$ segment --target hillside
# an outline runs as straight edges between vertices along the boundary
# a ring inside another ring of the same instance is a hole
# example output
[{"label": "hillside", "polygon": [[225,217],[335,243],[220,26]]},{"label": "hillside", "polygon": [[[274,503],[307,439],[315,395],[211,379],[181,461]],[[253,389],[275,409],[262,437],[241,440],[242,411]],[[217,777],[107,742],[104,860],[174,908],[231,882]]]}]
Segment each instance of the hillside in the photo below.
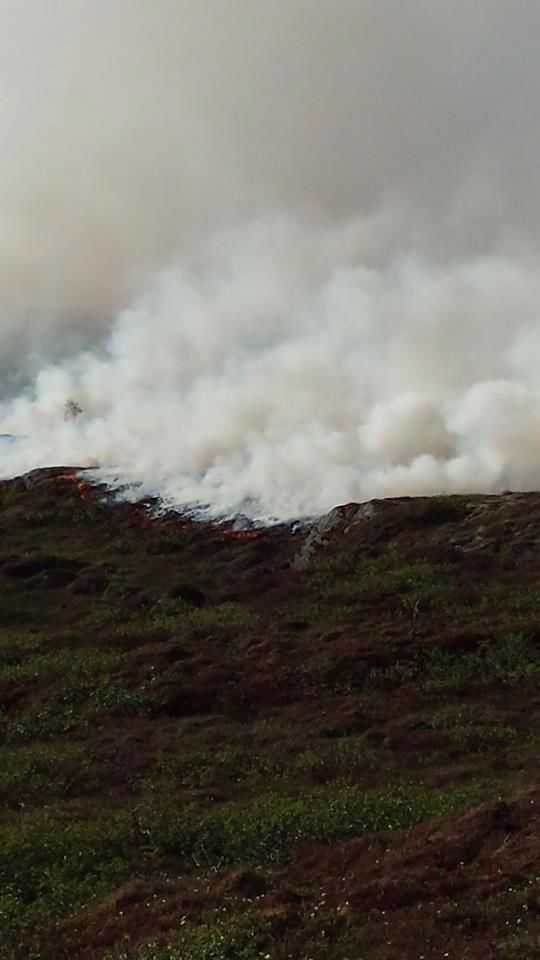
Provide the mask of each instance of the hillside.
[{"label": "hillside", "polygon": [[0,732],[0,956],[1,960],[337,960],[533,960],[540,957],[540,779],[540,494],[387,500],[339,508],[313,528],[235,529],[192,522],[177,515],[153,517],[151,504],[116,504],[70,469],[42,470],[0,485]]}]

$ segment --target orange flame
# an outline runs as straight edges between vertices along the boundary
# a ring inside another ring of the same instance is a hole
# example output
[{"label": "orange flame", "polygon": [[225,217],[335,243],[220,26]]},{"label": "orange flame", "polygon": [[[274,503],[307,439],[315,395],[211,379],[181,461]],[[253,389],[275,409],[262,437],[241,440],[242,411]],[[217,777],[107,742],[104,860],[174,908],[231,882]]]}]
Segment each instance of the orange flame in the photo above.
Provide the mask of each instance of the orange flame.
[{"label": "orange flame", "polygon": [[258,530],[243,530],[239,531],[227,530],[228,531],[223,531],[226,536],[232,539],[241,541],[250,540],[260,539],[262,535],[262,532]]},{"label": "orange flame", "polygon": [[55,478],[56,481],[63,481],[72,484],[76,489],[79,495],[82,500],[88,500],[88,492],[91,486],[78,476],[76,471],[70,471],[57,475]]},{"label": "orange flame", "polygon": [[[145,527],[155,526],[161,524],[168,526],[171,519],[170,515],[161,517],[153,514],[148,508],[147,502],[142,501],[130,504],[132,514],[137,523]],[[223,540],[232,540],[241,542],[258,540],[264,535],[264,531],[260,529],[253,529],[235,530],[225,524],[215,524],[214,529]],[[74,469],[65,471],[56,475],[54,480],[71,484],[76,490],[81,500],[85,501],[89,499],[89,492],[94,488],[78,475],[78,471]],[[174,525],[177,530],[183,532],[192,532],[197,525],[195,521],[185,520]]]}]

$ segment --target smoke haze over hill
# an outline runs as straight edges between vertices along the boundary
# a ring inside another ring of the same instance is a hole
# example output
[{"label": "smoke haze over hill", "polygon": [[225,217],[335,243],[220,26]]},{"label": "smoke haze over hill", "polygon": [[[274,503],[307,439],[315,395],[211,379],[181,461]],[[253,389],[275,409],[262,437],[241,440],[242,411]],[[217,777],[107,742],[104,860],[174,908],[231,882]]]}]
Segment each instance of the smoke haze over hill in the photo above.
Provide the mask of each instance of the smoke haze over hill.
[{"label": "smoke haze over hill", "polygon": [[[243,509],[262,515],[290,516],[323,510],[341,500],[404,493],[538,486],[540,477],[539,256],[540,216],[540,67],[537,56],[540,10],[535,0],[438,2],[422,0],[112,0],[105,3],[80,0],[0,0],[1,156],[0,199],[0,431],[27,438],[0,448],[0,475],[58,462],[92,463],[176,502],[203,501],[217,512]],[[63,406],[73,396],[85,415],[64,423]]]}]

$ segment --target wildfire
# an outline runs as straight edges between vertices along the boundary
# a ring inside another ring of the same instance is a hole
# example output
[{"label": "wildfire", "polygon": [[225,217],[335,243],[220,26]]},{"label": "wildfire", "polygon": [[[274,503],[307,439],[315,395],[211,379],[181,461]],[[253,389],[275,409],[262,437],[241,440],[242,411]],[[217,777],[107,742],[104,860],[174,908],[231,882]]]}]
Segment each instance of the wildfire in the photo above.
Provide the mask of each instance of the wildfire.
[{"label": "wildfire", "polygon": [[[224,524],[214,524],[212,525],[222,539],[241,541],[254,540],[260,539],[263,535],[263,531],[256,529],[234,530]],[[187,533],[192,532],[194,528],[197,524],[192,521],[177,523],[176,528],[179,532]]]},{"label": "wildfire", "polygon": [[[129,511],[133,521],[143,527],[152,527],[161,526],[165,529],[173,529],[181,533],[188,534],[192,533],[199,524],[197,520],[188,518],[175,522],[172,514],[161,515],[155,512],[156,503],[152,500],[146,499],[129,504]],[[218,537],[224,540],[241,542],[256,541],[264,537],[265,530],[257,528],[234,529],[232,522],[210,522],[209,526],[213,528]],[[63,468],[57,473],[53,473],[54,481],[71,485],[76,491],[81,501],[87,501],[91,499],[91,493],[95,496],[98,488],[82,478],[78,468]]]},{"label": "wildfire", "polygon": [[238,531],[230,530],[224,530],[223,532],[228,538],[241,541],[252,540],[256,540],[261,538],[263,534],[261,530],[242,530]]},{"label": "wildfire", "polygon": [[77,471],[73,470],[74,471],[67,471],[57,475],[55,478],[56,481],[61,481],[72,484],[75,488],[81,500],[89,500],[88,492],[91,486],[79,477]]}]

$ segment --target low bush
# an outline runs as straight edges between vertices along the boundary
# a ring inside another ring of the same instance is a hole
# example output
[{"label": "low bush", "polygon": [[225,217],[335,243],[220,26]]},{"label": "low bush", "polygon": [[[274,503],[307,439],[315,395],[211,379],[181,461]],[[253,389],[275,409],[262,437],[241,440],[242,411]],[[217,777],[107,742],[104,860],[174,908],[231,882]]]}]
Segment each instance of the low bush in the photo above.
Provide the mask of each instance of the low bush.
[{"label": "low bush", "polygon": [[289,856],[296,844],[307,842],[329,843],[369,831],[402,829],[456,806],[471,798],[471,791],[432,791],[412,786],[396,786],[377,791],[365,792],[355,786],[334,784],[317,792],[294,798],[271,794],[259,796],[250,806],[227,804],[214,811],[203,811],[198,807],[180,805],[174,802],[166,804],[158,798],[140,806],[137,812],[138,829],[145,845],[154,854],[179,856],[184,860],[197,863],[199,858],[218,864],[267,863],[278,862]]},{"label": "low bush", "polygon": [[415,683],[427,690],[438,690],[475,684],[494,684],[511,685],[523,682],[535,682],[540,676],[540,659],[535,638],[524,633],[506,633],[501,636],[483,640],[474,651],[466,652],[454,652],[435,647],[422,652],[413,659],[399,662],[385,668],[376,668],[370,672],[366,686],[396,686],[408,683]]}]

